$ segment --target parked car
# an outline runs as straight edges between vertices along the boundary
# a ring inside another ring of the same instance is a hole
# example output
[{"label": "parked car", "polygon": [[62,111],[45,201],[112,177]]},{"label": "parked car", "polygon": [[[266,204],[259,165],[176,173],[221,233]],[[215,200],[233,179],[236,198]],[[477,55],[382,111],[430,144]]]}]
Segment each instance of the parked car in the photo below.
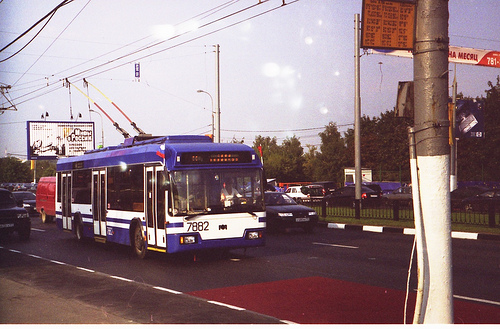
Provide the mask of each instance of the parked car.
[{"label": "parked car", "polygon": [[379,185],[375,183],[362,183],[362,185],[367,187],[372,190],[378,193],[378,194],[380,198],[383,194],[383,191],[380,185]]},{"label": "parked car", "polygon": [[28,211],[30,215],[37,214],[36,207],[36,196],[33,192],[25,191],[14,191],[13,194],[17,201],[22,201],[23,207]]},{"label": "parked car", "polygon": [[313,185],[319,185],[323,187],[323,193],[325,196],[329,194],[335,190],[336,186],[335,182],[333,181],[322,181],[320,182],[314,182],[310,184]]},{"label": "parked car", "polygon": [[306,189],[304,189],[304,193],[308,196],[308,201],[317,202],[321,202],[325,194],[324,188],[320,185],[316,185],[312,184],[306,186],[305,185]]},{"label": "parked car", "polygon": [[54,220],[55,216],[55,205],[56,183],[56,176],[50,177],[43,177],[39,180],[37,188],[36,197],[36,209],[40,214],[43,223]]},{"label": "parked car", "polygon": [[452,201],[461,201],[465,199],[479,194],[487,191],[491,189],[485,186],[474,185],[472,186],[466,186],[458,188],[454,190],[450,193],[450,197]]},{"label": "parked car", "polygon": [[319,219],[319,217],[315,210],[306,206],[297,204],[292,198],[285,193],[279,192],[265,192],[264,198],[265,197],[267,229],[271,231],[282,228],[297,227],[303,228],[307,232],[312,232]]},{"label": "parked car", "polygon": [[308,198],[308,195],[305,193],[303,192],[306,192],[306,188],[303,186],[289,186],[285,192],[287,194],[295,201],[299,203]]},{"label": "parked car", "polygon": [[463,199],[460,203],[460,208],[469,211],[479,211],[484,212],[488,211],[489,204],[494,204],[496,208],[500,208],[500,190],[496,189],[492,189],[474,196]]},{"label": "parked car", "polygon": [[[336,190],[329,195],[325,196],[324,200],[327,206],[354,206],[355,198],[355,185],[349,185]],[[381,199],[379,192],[377,192],[365,186],[361,186],[361,194],[362,204],[369,205],[378,203]]]},{"label": "parked car", "polygon": [[0,189],[0,235],[5,235],[15,231],[23,242],[29,239],[31,231],[31,220],[27,210],[23,208],[21,201],[17,201],[11,191],[4,189]]},{"label": "parked car", "polygon": [[386,194],[382,194],[382,199],[383,199],[390,202],[397,201],[403,202],[409,204],[411,204],[413,200],[412,195],[412,187],[408,186],[402,186]]}]

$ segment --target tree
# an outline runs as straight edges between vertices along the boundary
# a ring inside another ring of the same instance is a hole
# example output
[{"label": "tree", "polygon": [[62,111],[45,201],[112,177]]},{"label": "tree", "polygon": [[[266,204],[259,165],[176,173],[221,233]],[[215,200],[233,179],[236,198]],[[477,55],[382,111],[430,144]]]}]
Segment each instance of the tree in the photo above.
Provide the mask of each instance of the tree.
[{"label": "tree", "polygon": [[303,149],[301,145],[300,140],[295,136],[284,139],[282,144],[281,151],[281,162],[280,167],[281,171],[277,177],[281,181],[286,182],[301,181],[305,180],[304,170],[304,166]]},{"label": "tree", "polygon": [[498,169],[500,165],[500,150],[498,146],[500,142],[500,80],[498,76],[495,86],[492,82],[488,82],[489,90],[486,90],[486,95],[484,111],[484,122],[485,134],[484,138],[463,138],[457,141],[457,176],[459,181],[500,181],[500,173]]},{"label": "tree", "polygon": [[260,146],[262,150],[264,166],[266,173],[267,178],[276,178],[280,171],[280,166],[281,158],[280,149],[277,143],[277,137],[264,137],[260,136],[256,136],[253,146],[254,150],[260,155],[259,146]]},{"label": "tree", "polygon": [[0,158],[0,182],[13,182],[20,183],[29,182],[33,180],[30,168],[30,162],[27,161],[23,162],[19,159],[14,157],[6,157],[4,158]]}]

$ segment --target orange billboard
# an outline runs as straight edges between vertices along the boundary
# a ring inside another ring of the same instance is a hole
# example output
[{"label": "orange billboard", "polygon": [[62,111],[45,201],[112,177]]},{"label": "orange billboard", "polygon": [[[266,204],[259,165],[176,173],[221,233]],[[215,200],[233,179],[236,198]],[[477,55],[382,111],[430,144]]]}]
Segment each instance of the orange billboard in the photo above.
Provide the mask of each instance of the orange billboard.
[{"label": "orange billboard", "polygon": [[411,1],[375,0],[363,0],[361,35],[361,48],[373,48],[390,49],[413,50],[415,17],[415,4]]}]

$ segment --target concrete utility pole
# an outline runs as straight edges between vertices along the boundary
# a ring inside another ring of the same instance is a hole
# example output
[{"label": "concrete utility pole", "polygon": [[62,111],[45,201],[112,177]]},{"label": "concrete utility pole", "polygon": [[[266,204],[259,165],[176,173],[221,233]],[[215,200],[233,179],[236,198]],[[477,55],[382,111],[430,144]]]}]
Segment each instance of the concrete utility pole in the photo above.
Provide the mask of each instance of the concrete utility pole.
[{"label": "concrete utility pole", "polygon": [[448,0],[418,0],[416,11],[416,26],[414,56],[414,76],[415,120],[414,132],[418,169],[418,177],[422,214],[422,223],[415,223],[417,236],[418,275],[423,277],[418,289],[421,305],[415,308],[421,310],[415,313],[414,323],[453,323],[452,261],[451,238],[450,175],[450,160],[448,102],[448,49],[449,45],[448,32]]},{"label": "concrete utility pole", "polygon": [[355,158],[355,218],[360,220],[361,206],[361,189],[362,179],[361,156],[361,109],[360,86],[360,15],[355,13],[355,103],[354,136]]}]

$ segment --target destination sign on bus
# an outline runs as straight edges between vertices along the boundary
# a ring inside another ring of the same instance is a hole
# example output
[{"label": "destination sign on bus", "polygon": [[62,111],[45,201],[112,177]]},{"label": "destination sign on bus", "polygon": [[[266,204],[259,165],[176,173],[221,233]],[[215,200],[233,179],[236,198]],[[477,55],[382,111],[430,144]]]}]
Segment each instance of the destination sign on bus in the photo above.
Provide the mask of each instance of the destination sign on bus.
[{"label": "destination sign on bus", "polygon": [[183,153],[180,158],[180,164],[211,164],[234,163],[249,163],[253,160],[250,152],[243,151],[241,152],[193,152]]}]

